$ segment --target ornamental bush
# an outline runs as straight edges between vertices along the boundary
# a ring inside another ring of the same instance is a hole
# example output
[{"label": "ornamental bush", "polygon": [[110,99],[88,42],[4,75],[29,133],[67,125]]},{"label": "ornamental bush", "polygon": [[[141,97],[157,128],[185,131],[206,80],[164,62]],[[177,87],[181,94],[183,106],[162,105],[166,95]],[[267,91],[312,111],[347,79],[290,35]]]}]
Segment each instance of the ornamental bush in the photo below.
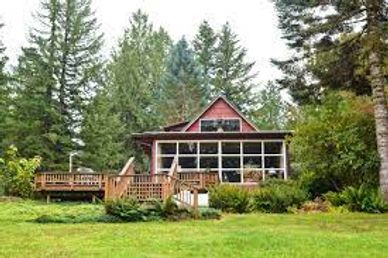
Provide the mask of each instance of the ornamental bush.
[{"label": "ornamental bush", "polygon": [[378,188],[373,188],[364,184],[359,187],[346,187],[343,191],[338,193],[332,192],[325,194],[325,198],[334,206],[342,206],[346,207],[350,211],[354,211],[372,213],[381,213],[385,211],[384,203],[381,192]]},{"label": "ornamental bush", "polygon": [[329,191],[340,191],[348,186],[358,187],[364,183],[376,187],[378,183],[378,173],[379,161],[376,144],[372,101],[367,97],[359,97],[349,93],[343,92],[328,94],[322,101],[321,105],[309,106],[302,108],[294,124],[294,134],[290,142],[290,156],[292,160],[293,173],[297,175],[302,185],[308,189],[311,194],[318,196]]},{"label": "ornamental bush", "polygon": [[250,196],[249,192],[241,187],[226,184],[222,184],[209,189],[209,206],[213,208],[219,209],[225,212],[238,213],[244,213],[249,212],[250,206]]},{"label": "ornamental bush", "polygon": [[254,191],[252,195],[252,206],[255,211],[270,213],[283,213],[287,212],[289,208],[293,207],[296,208],[300,208],[303,203],[309,199],[308,193],[296,183],[290,180],[286,182],[285,181],[281,182],[273,181],[267,183],[263,186]]},{"label": "ornamental bush", "polygon": [[36,157],[31,159],[22,158],[18,156],[18,152],[16,147],[11,146],[0,159],[0,194],[12,196],[18,196],[24,198],[30,197],[32,195],[34,186],[33,181],[34,175],[36,170],[40,164],[40,158]]}]

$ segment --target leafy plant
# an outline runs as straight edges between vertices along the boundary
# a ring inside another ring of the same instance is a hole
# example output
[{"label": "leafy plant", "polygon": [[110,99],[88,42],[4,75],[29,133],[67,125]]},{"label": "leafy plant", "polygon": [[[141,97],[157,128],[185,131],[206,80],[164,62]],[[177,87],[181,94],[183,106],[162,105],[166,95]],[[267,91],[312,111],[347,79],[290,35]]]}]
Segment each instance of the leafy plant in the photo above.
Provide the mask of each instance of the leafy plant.
[{"label": "leafy plant", "polygon": [[250,199],[249,192],[240,187],[231,185],[224,184],[211,188],[209,192],[209,206],[226,212],[237,213],[244,213],[249,212],[250,208]]},{"label": "leafy plant", "polygon": [[381,192],[376,188],[371,188],[364,184],[359,187],[349,187],[345,188],[342,192],[338,193],[329,193],[324,196],[335,206],[344,206],[351,211],[358,211],[372,213],[381,213],[385,211],[384,201],[382,197]]},{"label": "leafy plant", "polygon": [[294,183],[278,183],[272,182],[267,185],[260,188],[253,193],[253,199],[252,206],[256,211],[265,212],[282,213],[287,212],[288,207],[294,207],[299,208],[304,202],[308,200],[309,195],[305,190]]},{"label": "leafy plant", "polygon": [[221,217],[221,211],[217,209],[211,208],[200,208],[199,210],[199,214],[201,219],[220,219]]},{"label": "leafy plant", "polygon": [[33,183],[33,179],[35,171],[40,165],[40,158],[36,157],[31,159],[22,158],[18,156],[18,151],[16,147],[10,146],[6,152],[3,158],[0,158],[0,195],[2,191],[4,195],[17,196],[24,198],[30,197],[33,191],[34,184]]},{"label": "leafy plant", "polygon": [[377,152],[375,135],[370,132],[375,132],[375,126],[373,112],[373,106],[370,98],[353,96],[355,95],[344,92],[328,94],[322,101],[322,105],[307,106],[302,109],[294,126],[295,133],[290,141],[290,149],[293,162],[293,170],[304,187],[308,189],[311,194],[318,196],[329,191],[340,191],[348,186],[357,187],[364,183],[373,186],[378,186],[378,176],[379,160]]}]

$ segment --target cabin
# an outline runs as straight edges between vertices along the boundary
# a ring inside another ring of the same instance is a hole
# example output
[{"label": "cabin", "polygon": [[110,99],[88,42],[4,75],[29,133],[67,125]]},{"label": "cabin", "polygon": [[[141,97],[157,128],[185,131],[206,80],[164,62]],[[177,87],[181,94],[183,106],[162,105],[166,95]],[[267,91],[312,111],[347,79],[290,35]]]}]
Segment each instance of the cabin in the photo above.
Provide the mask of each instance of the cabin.
[{"label": "cabin", "polygon": [[287,179],[289,173],[287,149],[285,138],[292,133],[288,131],[265,131],[258,128],[250,121],[230,102],[225,97],[221,96],[212,101],[206,108],[191,121],[186,121],[166,126],[162,131],[145,132],[132,135],[143,147],[150,156],[151,164],[151,174],[162,174],[168,172],[176,156],[181,174],[203,173],[216,175],[220,183],[226,183],[246,185],[253,184],[272,177]]},{"label": "cabin", "polygon": [[88,192],[107,198],[113,198],[134,197],[141,201],[156,199],[163,200],[169,196],[173,196],[177,201],[189,205],[198,204],[198,192],[205,193],[210,186],[218,184],[233,184],[245,187],[251,187],[268,178],[280,178],[286,180],[289,176],[289,170],[286,137],[291,135],[291,131],[277,130],[266,131],[258,128],[248,119],[229,101],[225,97],[221,96],[213,100],[203,111],[190,121],[184,121],[166,126],[160,130],[133,134],[133,138],[144,150],[149,157],[150,163],[150,170],[139,174],[135,170],[135,163],[132,157],[120,172],[112,175],[100,174],[60,173],[38,173],[36,180],[36,189],[47,195],[48,200],[52,194],[60,192]]}]

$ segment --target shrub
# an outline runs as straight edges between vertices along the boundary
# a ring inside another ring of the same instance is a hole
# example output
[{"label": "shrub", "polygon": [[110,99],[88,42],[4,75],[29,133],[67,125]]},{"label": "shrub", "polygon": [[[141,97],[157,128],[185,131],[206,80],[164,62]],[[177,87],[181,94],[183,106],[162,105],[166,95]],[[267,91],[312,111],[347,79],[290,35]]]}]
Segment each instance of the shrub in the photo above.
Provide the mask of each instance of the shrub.
[{"label": "shrub", "polygon": [[330,202],[322,200],[322,199],[317,197],[317,198],[314,199],[314,201],[308,201],[302,204],[300,210],[299,208],[299,212],[307,213],[318,212],[327,212],[330,210],[331,206]]},{"label": "shrub", "polygon": [[132,222],[137,221],[147,221],[152,219],[159,218],[161,214],[153,213],[150,209],[146,207],[142,207],[139,202],[133,199],[127,198],[129,199],[124,199],[110,200],[105,202],[105,206],[106,214],[114,216],[124,221]]},{"label": "shrub", "polygon": [[127,199],[111,200],[106,202],[105,205],[106,214],[114,216],[124,221],[132,222],[133,221],[149,221],[165,219],[175,221],[189,219],[193,217],[192,211],[184,207],[179,207],[172,198],[169,198],[162,203],[158,201],[155,201],[141,204],[137,201],[133,199]]},{"label": "shrub", "polygon": [[227,212],[238,213],[242,213],[249,212],[250,206],[250,197],[249,192],[240,187],[231,185],[224,184],[220,185],[214,187],[210,189],[209,194],[209,206]]},{"label": "shrub", "polygon": [[378,176],[379,160],[376,145],[374,127],[373,105],[369,97],[357,97],[349,93],[329,93],[322,101],[320,105],[307,106],[301,109],[300,115],[296,120],[290,146],[290,150],[293,161],[293,170],[303,184],[313,196],[318,196],[329,191],[340,191],[349,185],[357,187],[364,183],[374,186],[378,186]]},{"label": "shrub", "polygon": [[282,213],[287,212],[288,208],[291,207],[299,208],[309,197],[306,191],[294,183],[293,182],[281,183],[278,184],[274,182],[268,185],[258,189],[253,193],[253,207],[256,211],[265,212]]},{"label": "shrub", "polygon": [[221,211],[217,209],[211,208],[200,208],[199,211],[199,215],[200,219],[220,219],[221,217]]},{"label": "shrub", "polygon": [[366,185],[362,185],[359,187],[349,187],[345,188],[342,192],[338,193],[328,193],[324,196],[329,201],[335,206],[344,206],[351,211],[358,211],[372,213],[381,213],[385,211],[384,202],[381,194],[379,189],[373,188]]},{"label": "shrub", "polygon": [[58,214],[56,215],[43,215],[35,219],[34,221],[38,223],[63,223],[67,224],[72,223],[94,223],[99,222],[110,223],[121,222],[121,221],[118,217],[110,215],[89,215],[85,214],[81,215],[63,214]]},{"label": "shrub", "polygon": [[33,191],[34,184],[33,183],[33,179],[35,170],[39,167],[40,163],[40,158],[36,157],[31,159],[27,159],[19,157],[17,151],[16,147],[12,146],[5,152],[4,158],[0,158],[0,194],[2,193],[6,195],[17,196],[24,198],[30,197]]}]

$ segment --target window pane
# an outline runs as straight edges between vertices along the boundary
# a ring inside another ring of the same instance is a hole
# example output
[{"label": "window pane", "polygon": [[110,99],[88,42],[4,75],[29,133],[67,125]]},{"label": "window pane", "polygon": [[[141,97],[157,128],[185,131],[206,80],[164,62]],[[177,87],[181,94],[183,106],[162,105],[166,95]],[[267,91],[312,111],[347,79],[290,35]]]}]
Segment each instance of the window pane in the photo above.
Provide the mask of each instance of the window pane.
[{"label": "window pane", "polygon": [[241,182],[240,170],[232,170],[230,171],[222,171],[222,182],[232,182],[237,183]]},{"label": "window pane", "polygon": [[179,157],[179,164],[181,167],[182,168],[197,168],[197,158],[195,157]]},{"label": "window pane", "polygon": [[189,143],[180,142],[179,145],[179,153],[182,154],[196,154],[197,152],[197,143],[195,142],[187,142]]},{"label": "window pane", "polygon": [[238,119],[226,119],[222,121],[222,127],[223,131],[240,131],[240,120]]},{"label": "window pane", "polygon": [[217,119],[215,120],[201,120],[201,130],[202,132],[217,131],[240,131],[241,126],[241,122],[240,119]]},{"label": "window pane", "polygon": [[218,168],[218,157],[200,157],[200,168],[205,169]]},{"label": "window pane", "polygon": [[245,167],[256,168],[262,168],[262,157],[260,156],[246,156],[243,158],[244,162],[244,169]]},{"label": "window pane", "polygon": [[246,154],[260,154],[262,153],[261,142],[244,142],[243,145],[243,153]]},{"label": "window pane", "polygon": [[159,146],[160,150],[160,154],[164,154],[165,155],[170,154],[168,155],[175,154],[176,154],[176,143],[160,143]]},{"label": "window pane", "polygon": [[240,142],[223,142],[222,145],[222,153],[225,154],[240,154]]},{"label": "window pane", "polygon": [[265,157],[265,168],[283,168],[283,158],[279,156],[267,156],[269,157]]},{"label": "window pane", "polygon": [[173,161],[173,157],[162,157],[158,160],[160,160],[159,164],[159,168],[166,169],[172,168],[171,167]]},{"label": "window pane", "polygon": [[259,182],[263,180],[263,172],[262,170],[252,169],[244,169],[243,174],[243,182],[246,183],[255,183]]},{"label": "window pane", "polygon": [[264,142],[265,152],[265,154],[282,154],[282,147],[283,143],[281,142]]},{"label": "window pane", "polygon": [[212,143],[200,143],[200,153],[203,154],[218,154],[218,143],[216,142]]},{"label": "window pane", "polygon": [[222,157],[222,167],[225,168],[239,168],[241,167],[240,162],[240,157]]},{"label": "window pane", "polygon": [[284,171],[282,170],[265,170],[265,175],[266,179],[269,178],[276,178],[283,179],[284,177]]},{"label": "window pane", "polygon": [[201,120],[200,125],[201,123],[201,130],[202,132],[206,132],[217,131],[218,129],[218,121],[216,120]]}]

